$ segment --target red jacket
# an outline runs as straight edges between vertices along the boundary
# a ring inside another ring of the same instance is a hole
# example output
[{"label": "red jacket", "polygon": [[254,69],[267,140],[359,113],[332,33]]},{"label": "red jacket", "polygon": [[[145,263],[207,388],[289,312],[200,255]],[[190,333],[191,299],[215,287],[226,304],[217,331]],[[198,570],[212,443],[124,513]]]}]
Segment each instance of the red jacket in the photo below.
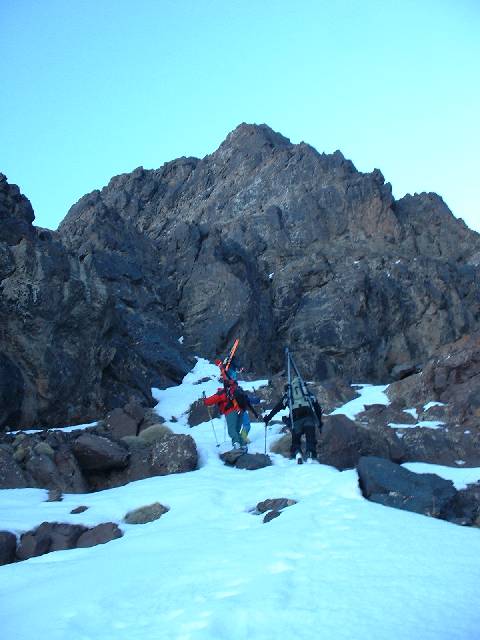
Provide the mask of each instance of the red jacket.
[{"label": "red jacket", "polygon": [[220,412],[222,415],[226,415],[236,410],[232,402],[228,397],[224,388],[218,388],[217,393],[204,399],[204,404],[207,406],[211,406],[217,404]]}]

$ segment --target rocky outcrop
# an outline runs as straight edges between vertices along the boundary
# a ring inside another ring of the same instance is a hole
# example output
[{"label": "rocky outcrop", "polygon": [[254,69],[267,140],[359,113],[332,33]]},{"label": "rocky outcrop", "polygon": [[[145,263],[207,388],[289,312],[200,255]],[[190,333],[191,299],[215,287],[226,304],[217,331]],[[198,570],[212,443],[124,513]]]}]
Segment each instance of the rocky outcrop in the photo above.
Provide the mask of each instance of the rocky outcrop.
[{"label": "rocky outcrop", "polygon": [[117,524],[113,523],[103,523],[91,528],[81,525],[75,525],[66,523],[44,522],[35,529],[22,534],[14,555],[9,562],[25,560],[55,551],[88,547],[106,543],[123,535]]},{"label": "rocky outcrop", "polygon": [[0,444],[0,488],[38,487],[51,490],[49,499],[61,499],[62,493],[84,493],[123,485],[131,481],[159,475],[190,471],[197,468],[198,454],[194,440],[190,436],[174,434],[165,426],[157,424],[151,426],[141,433],[139,437],[128,436],[123,440],[116,440],[105,427],[93,428],[86,432],[77,430],[72,432],[48,431],[37,433],[20,433],[14,436],[2,436]]},{"label": "rocky outcrop", "polygon": [[90,487],[95,491],[121,486],[130,482],[154,476],[161,476],[176,473],[182,473],[195,470],[198,464],[198,455],[195,443],[191,436],[167,433],[161,438],[149,443],[139,437],[136,442],[127,442],[129,455],[128,464],[124,469],[116,469],[106,473],[91,473],[88,477]]},{"label": "rocky outcrop", "polygon": [[[289,343],[304,374],[318,381],[336,378],[387,381],[405,376],[431,357],[441,347],[480,327],[478,270],[480,251],[479,236],[454,217],[437,194],[420,194],[396,200],[379,170],[364,175],[339,153],[321,154],[305,143],[296,145],[267,127],[242,124],[226,138],[218,150],[202,159],[181,158],[149,172],[141,168],[112,179],[107,187],[84,196],[70,211],[56,233],[34,228],[32,207],[3,176],[0,183],[0,292],[0,424],[18,425],[71,423],[90,420],[133,399],[144,405],[153,403],[149,389],[179,381],[190,365],[186,353],[211,357],[224,351],[234,335],[241,338],[245,365],[258,373],[279,371],[283,365],[283,346]],[[124,421],[125,433],[133,428]]]}]

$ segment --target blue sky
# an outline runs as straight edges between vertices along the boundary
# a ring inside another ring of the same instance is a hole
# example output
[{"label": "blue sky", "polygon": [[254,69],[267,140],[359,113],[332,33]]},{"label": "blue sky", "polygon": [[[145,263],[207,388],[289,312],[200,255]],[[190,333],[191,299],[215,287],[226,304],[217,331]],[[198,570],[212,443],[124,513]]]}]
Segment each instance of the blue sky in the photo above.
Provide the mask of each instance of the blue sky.
[{"label": "blue sky", "polygon": [[0,0],[0,170],[32,200],[38,225],[55,228],[71,206],[82,195],[106,184],[112,176],[138,167],[155,168],[181,155],[202,157],[213,151],[239,122],[266,123],[295,142],[304,140],[325,153],[339,149],[363,172],[379,167],[398,198],[408,192],[437,191],[456,215],[480,231],[479,165],[480,133],[480,2],[476,0],[296,0],[156,0]]}]

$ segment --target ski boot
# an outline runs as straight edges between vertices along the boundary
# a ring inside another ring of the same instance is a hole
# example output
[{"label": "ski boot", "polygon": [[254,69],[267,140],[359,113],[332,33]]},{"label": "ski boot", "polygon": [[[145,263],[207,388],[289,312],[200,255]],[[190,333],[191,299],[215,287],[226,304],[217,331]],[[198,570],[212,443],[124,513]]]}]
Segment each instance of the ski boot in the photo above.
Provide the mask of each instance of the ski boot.
[{"label": "ski boot", "polygon": [[303,464],[304,461],[301,452],[297,452],[295,456],[295,461],[296,459],[297,464]]}]

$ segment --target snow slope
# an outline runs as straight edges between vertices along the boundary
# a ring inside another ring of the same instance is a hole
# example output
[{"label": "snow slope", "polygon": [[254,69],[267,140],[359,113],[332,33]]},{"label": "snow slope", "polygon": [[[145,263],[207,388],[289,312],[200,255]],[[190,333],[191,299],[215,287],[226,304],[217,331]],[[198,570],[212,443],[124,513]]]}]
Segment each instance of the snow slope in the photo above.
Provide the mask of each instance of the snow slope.
[{"label": "snow slope", "polygon": [[[160,520],[146,525],[122,525],[124,537],[102,546],[52,553],[20,563],[0,567],[0,635],[7,640],[152,640],[227,640],[295,638],[348,640],[473,640],[479,637],[480,621],[477,592],[480,575],[480,531],[366,502],[359,493],[356,471],[339,472],[323,465],[298,465],[279,456],[273,456],[274,466],[252,472],[228,468],[217,458],[218,450],[230,448],[226,442],[217,448],[210,421],[189,430],[185,412],[191,401],[215,390],[215,380],[194,384],[207,375],[217,374],[215,368],[201,360],[180,387],[155,392],[160,412],[175,430],[192,434],[201,452],[201,468],[191,473],[147,479],[95,494],[65,496],[63,502],[45,503],[46,491],[29,489],[0,491],[0,528],[21,532],[46,520],[80,522],[91,525],[109,520],[120,521],[128,510],[157,500],[171,508]],[[257,502],[270,497],[290,497],[299,501],[268,524],[251,512]],[[253,424],[251,450],[264,452],[264,424]],[[75,517],[68,511],[83,503],[91,508]],[[213,420],[218,439],[223,441],[223,423]],[[277,425],[268,432],[268,441],[276,438]]]}]

